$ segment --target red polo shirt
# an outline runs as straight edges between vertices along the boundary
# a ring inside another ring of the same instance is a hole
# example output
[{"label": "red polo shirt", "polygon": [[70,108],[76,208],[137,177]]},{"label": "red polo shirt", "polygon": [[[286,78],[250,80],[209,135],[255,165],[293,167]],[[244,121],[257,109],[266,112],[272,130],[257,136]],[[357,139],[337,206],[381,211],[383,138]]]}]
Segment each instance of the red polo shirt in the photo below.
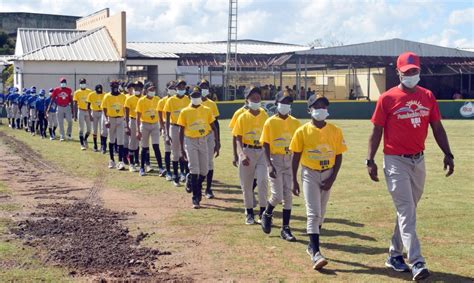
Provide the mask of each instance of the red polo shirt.
[{"label": "red polo shirt", "polygon": [[414,154],[425,150],[425,142],[427,135],[428,127],[431,122],[439,121],[441,117],[436,99],[432,93],[427,89],[417,86],[415,93],[409,93],[402,90],[397,86],[387,91],[380,96],[377,102],[376,107],[371,120],[374,125],[382,126],[384,129],[384,154],[391,155]]},{"label": "red polo shirt", "polygon": [[53,91],[51,95],[51,100],[56,102],[58,106],[65,107],[72,103],[73,99],[72,95],[72,91],[70,88],[66,87],[67,88],[56,87]]}]

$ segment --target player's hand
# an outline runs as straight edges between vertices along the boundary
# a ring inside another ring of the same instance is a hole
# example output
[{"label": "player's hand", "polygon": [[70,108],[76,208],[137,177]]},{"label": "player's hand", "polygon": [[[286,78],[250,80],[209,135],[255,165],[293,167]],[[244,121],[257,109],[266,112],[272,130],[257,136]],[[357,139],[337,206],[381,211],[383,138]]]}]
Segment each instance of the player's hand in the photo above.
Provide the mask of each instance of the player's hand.
[{"label": "player's hand", "polygon": [[273,165],[269,165],[268,167],[267,165],[267,169],[269,173],[269,176],[274,179],[276,178],[276,174],[277,174],[275,167]]},{"label": "player's hand", "polygon": [[220,149],[221,147],[220,142],[216,142],[214,150],[215,156],[216,159],[219,155]]},{"label": "player's hand", "polygon": [[181,152],[182,158],[184,161],[188,161],[187,156],[185,150],[182,150]]},{"label": "player's hand", "polygon": [[297,181],[293,181],[293,184],[292,191],[295,196],[299,196],[300,192],[300,187]]},{"label": "player's hand", "polygon": [[248,156],[244,154],[241,155],[242,165],[247,166],[251,165],[250,164],[250,160]]},{"label": "player's hand", "polygon": [[377,171],[378,169],[376,164],[374,163],[367,165],[367,167],[368,173],[371,179],[372,180],[376,182],[380,181],[379,180]]},{"label": "player's hand", "polygon": [[238,161],[239,163],[238,159],[238,156],[236,155],[234,155],[234,159],[233,159],[232,163],[234,167],[238,167]]},{"label": "player's hand", "polygon": [[125,128],[125,132],[129,137],[131,135],[131,131],[129,127],[128,126]]},{"label": "player's hand", "polygon": [[167,135],[165,140],[167,145],[171,145],[172,140],[170,136],[168,135]]},{"label": "player's hand", "polygon": [[89,116],[91,122],[93,122],[94,121],[93,116]]},{"label": "player's hand", "polygon": [[110,128],[110,122],[108,121],[106,121],[105,126],[106,128]]},{"label": "player's hand", "polygon": [[448,177],[452,175],[454,171],[454,159],[449,156],[445,155],[443,163],[444,163],[444,171],[448,170],[446,177]]},{"label": "player's hand", "polygon": [[322,184],[321,189],[326,191],[330,190],[335,180],[335,178],[332,174],[330,177],[323,181],[322,180]]},{"label": "player's hand", "polygon": [[139,130],[136,135],[137,139],[140,140],[141,140],[142,134]]}]

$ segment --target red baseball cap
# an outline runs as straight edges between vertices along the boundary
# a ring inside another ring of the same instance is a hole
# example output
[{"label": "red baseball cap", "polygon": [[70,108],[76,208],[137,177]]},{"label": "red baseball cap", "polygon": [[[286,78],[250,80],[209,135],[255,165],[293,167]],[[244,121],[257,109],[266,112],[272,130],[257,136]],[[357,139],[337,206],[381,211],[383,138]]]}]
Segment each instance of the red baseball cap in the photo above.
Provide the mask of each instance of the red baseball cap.
[{"label": "red baseball cap", "polygon": [[62,77],[60,78],[60,82],[66,82],[66,78]]},{"label": "red baseball cap", "polygon": [[399,56],[397,60],[397,69],[401,71],[401,72],[405,72],[408,70],[413,68],[420,69],[420,60],[419,56],[412,52],[405,52],[400,55]]}]

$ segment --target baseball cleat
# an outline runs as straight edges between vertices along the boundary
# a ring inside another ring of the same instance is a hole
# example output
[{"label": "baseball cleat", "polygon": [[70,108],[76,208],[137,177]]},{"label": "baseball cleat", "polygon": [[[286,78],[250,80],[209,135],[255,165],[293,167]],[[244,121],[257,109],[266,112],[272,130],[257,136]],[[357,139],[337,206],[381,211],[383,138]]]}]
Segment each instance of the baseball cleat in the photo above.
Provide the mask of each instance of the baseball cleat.
[{"label": "baseball cleat", "polygon": [[272,214],[268,214],[265,212],[264,212],[261,218],[261,226],[264,233],[269,234],[271,233],[272,218]]},{"label": "baseball cleat", "polygon": [[167,173],[165,178],[167,182],[168,181],[172,181],[173,179],[172,175]]},{"label": "baseball cleat", "polygon": [[415,263],[412,267],[413,281],[416,281],[424,279],[430,276],[430,273],[423,262],[417,262],[419,263]]},{"label": "baseball cleat", "polygon": [[146,170],[146,173],[152,172],[154,170],[150,165],[146,165],[145,172]]},{"label": "baseball cleat", "polygon": [[111,160],[110,159],[108,168],[111,169],[115,168],[115,162]]},{"label": "baseball cleat", "polygon": [[284,226],[281,231],[280,236],[283,239],[290,242],[295,242],[296,240],[296,239],[292,234],[289,226]]},{"label": "baseball cleat", "polygon": [[205,195],[206,198],[209,199],[213,199],[215,197],[212,191],[213,190],[206,190]]},{"label": "baseball cleat", "polygon": [[139,176],[145,176],[146,174],[144,169],[142,168],[140,168],[139,172]]},{"label": "baseball cleat", "polygon": [[410,271],[409,267],[405,262],[403,258],[403,256],[399,256],[393,257],[389,256],[386,261],[385,264],[386,267],[389,267],[398,272],[406,272]]},{"label": "baseball cleat", "polygon": [[247,213],[246,218],[245,224],[248,225],[254,225],[255,223],[254,215],[252,214],[248,214]]}]

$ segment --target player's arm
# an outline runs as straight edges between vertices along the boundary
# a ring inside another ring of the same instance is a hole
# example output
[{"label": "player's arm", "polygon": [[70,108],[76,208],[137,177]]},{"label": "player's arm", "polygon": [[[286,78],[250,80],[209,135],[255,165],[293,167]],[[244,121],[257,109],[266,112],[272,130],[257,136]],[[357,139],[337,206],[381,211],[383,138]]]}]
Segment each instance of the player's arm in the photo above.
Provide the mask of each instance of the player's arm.
[{"label": "player's arm", "polygon": [[136,136],[138,140],[141,140],[142,134],[140,129],[141,125],[141,112],[136,112],[136,126],[137,130],[135,131],[137,131]]},{"label": "player's arm", "polygon": [[179,133],[179,139],[182,146],[181,147],[181,154],[184,160],[187,160],[187,156],[185,151],[184,148],[184,134],[185,128],[182,126],[180,126]]},{"label": "player's arm", "polygon": [[130,125],[129,127],[130,119],[130,115],[129,117],[130,112],[130,108],[126,106],[124,107],[125,113],[126,128],[125,130],[127,135],[130,135]]},{"label": "player's arm", "polygon": [[298,181],[298,170],[301,158],[302,152],[293,152],[292,163],[292,170],[293,186],[292,191],[295,196],[299,196],[300,190],[299,184]]},{"label": "player's arm", "polygon": [[269,175],[272,178],[276,178],[276,170],[273,164],[272,163],[270,155],[270,145],[266,142],[264,142],[263,145],[265,158],[266,158]]},{"label": "player's arm", "polygon": [[164,130],[163,131],[164,134],[165,132],[165,122],[163,118],[163,111],[158,111],[158,116],[160,125],[160,129]]},{"label": "player's arm", "polygon": [[377,151],[381,141],[383,133],[383,127],[378,125],[373,124],[375,125],[374,126],[371,134],[369,138],[368,152],[367,161],[367,167],[368,173],[371,179],[374,181],[378,182],[379,180],[377,170],[377,166],[374,160]]},{"label": "player's arm", "polygon": [[443,152],[445,156],[443,161],[444,165],[444,170],[448,170],[446,177],[447,177],[453,174],[454,170],[454,157],[451,151],[449,144],[448,138],[445,130],[440,120],[436,121],[434,121],[430,123],[434,137],[438,145]]},{"label": "player's arm", "polygon": [[169,142],[170,144],[172,141],[170,135],[170,117],[171,113],[170,112],[166,112],[166,138]]},{"label": "player's arm", "polygon": [[236,136],[236,146],[238,155],[242,161],[242,163],[244,166],[248,166],[249,164],[249,160],[248,156],[244,153],[243,148],[243,142],[242,137],[243,136],[240,135]]},{"label": "player's arm", "polygon": [[107,114],[107,109],[105,106],[103,109],[103,114],[105,118],[105,124],[106,128],[109,128],[110,126],[109,116]]},{"label": "player's arm", "polygon": [[218,131],[215,125],[215,121],[209,125],[214,133],[215,141],[215,146],[214,153],[216,154],[215,157],[217,157],[219,156],[219,152],[221,147],[220,140],[220,136],[219,136],[217,131]]},{"label": "player's arm", "polygon": [[73,117],[76,121],[77,120],[78,112],[78,104],[77,100],[74,100],[73,103],[73,107],[72,109]]}]

